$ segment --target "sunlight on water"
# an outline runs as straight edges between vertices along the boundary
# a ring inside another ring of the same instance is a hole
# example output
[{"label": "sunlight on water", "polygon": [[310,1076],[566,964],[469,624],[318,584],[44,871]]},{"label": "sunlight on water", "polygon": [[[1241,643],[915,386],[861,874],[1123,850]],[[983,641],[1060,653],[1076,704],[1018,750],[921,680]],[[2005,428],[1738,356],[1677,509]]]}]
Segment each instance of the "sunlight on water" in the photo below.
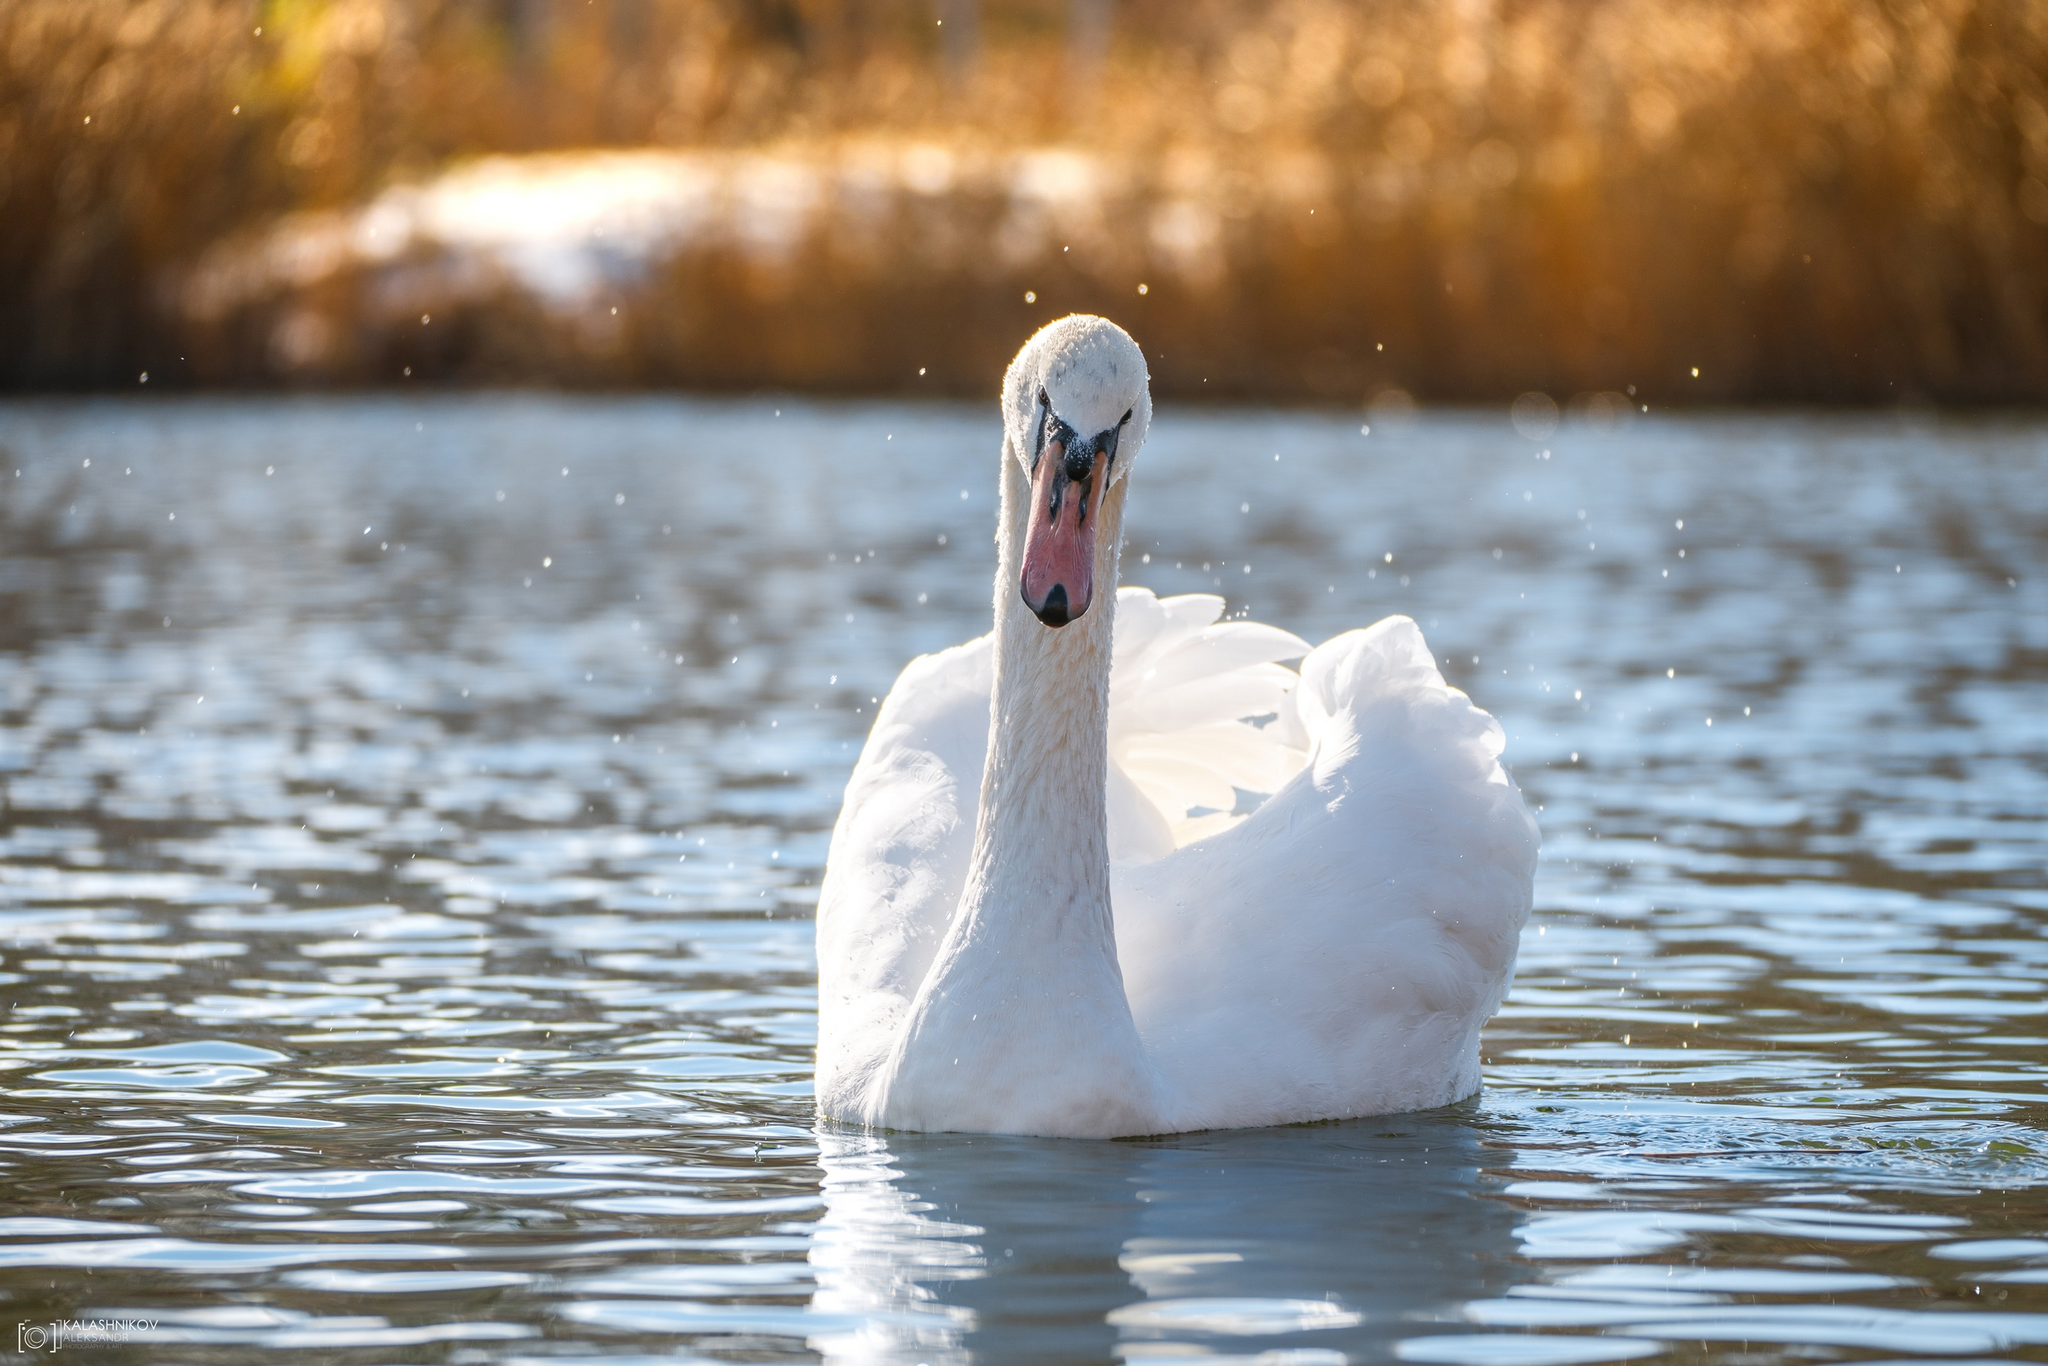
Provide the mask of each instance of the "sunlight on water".
[{"label": "sunlight on water", "polygon": [[2048,428],[1879,418],[1657,419],[1523,440],[1502,414],[1389,421],[1241,411],[1165,414],[1137,468],[1125,577],[1167,593],[1203,588],[1314,641],[1397,610],[1416,615],[1451,680],[1499,715],[1547,844],[1515,994],[1486,1036],[1487,1092],[1445,1112],[1269,1131],[1096,1144],[815,1130],[808,1100],[815,980],[809,919],[839,792],[878,699],[905,659],[986,629],[996,430],[981,409],[487,397],[0,407],[0,1134],[0,1284],[18,1321],[114,1320],[113,1360],[542,1362],[580,1356],[883,1361],[1380,1361],[1532,1366],[1654,1359],[2042,1358],[2048,1351],[2048,707]]}]

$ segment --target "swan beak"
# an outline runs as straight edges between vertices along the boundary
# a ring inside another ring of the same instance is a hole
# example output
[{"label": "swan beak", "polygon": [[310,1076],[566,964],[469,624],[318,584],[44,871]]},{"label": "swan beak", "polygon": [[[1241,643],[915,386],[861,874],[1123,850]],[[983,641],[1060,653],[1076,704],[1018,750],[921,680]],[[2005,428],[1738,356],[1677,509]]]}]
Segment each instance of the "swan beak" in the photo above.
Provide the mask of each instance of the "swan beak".
[{"label": "swan beak", "polygon": [[1096,527],[1108,460],[1104,453],[1078,444],[1070,451],[1053,441],[1041,453],[1031,479],[1030,514],[1024,542],[1021,591],[1024,602],[1047,627],[1058,628],[1084,615],[1092,599]]}]

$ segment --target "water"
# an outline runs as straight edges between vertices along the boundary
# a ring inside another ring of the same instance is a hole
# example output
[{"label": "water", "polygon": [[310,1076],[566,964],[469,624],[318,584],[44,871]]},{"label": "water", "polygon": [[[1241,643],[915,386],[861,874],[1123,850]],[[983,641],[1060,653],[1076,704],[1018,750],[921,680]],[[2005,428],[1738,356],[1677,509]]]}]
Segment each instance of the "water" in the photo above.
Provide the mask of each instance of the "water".
[{"label": "water", "polygon": [[811,1118],[812,908],[839,789],[880,694],[905,658],[985,630],[991,563],[993,409],[487,397],[16,405],[0,408],[0,1002],[3,1321],[110,1320],[107,1361],[514,1362],[584,1357],[878,1360],[1571,1363],[1629,1359],[2048,1358],[2048,706],[2048,426],[2017,420],[1658,418],[1523,441],[1501,415],[1433,416],[1364,437],[1346,416],[1167,410],[1136,471],[1127,577],[1167,593],[1205,587],[1312,640],[1397,610],[1417,616],[1454,681],[1499,715],[1547,844],[1515,995],[1486,1037],[1487,1091],[1441,1113],[1108,1145],[818,1131]]}]

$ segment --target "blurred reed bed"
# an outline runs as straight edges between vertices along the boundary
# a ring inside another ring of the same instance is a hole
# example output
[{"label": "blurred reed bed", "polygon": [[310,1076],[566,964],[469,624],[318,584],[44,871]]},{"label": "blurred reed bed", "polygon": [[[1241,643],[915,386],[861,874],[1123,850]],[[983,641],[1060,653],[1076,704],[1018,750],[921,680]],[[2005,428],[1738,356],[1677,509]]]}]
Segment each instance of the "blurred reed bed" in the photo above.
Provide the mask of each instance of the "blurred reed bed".
[{"label": "blurred reed bed", "polygon": [[1028,326],[1077,307],[1124,319],[1147,346],[1164,392],[1353,402],[1381,392],[1451,400],[1628,390],[1646,400],[2037,401],[2048,396],[2048,6],[2027,0],[1396,0],[1373,4],[1043,0],[1031,3],[655,0],[14,0],[0,8],[0,365],[11,385],[164,382],[384,383],[417,380],[984,393]]}]

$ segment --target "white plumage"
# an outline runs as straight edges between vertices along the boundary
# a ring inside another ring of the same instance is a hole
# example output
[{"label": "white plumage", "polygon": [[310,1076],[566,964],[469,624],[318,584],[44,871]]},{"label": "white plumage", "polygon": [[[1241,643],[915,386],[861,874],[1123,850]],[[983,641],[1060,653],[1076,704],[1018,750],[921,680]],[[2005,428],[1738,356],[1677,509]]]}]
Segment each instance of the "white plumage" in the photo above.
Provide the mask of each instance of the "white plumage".
[{"label": "white plumage", "polygon": [[[889,1127],[1090,1136],[1252,1126],[1427,1108],[1478,1089],[1478,1031],[1505,994],[1531,895],[1537,828],[1500,762],[1500,726],[1442,679],[1414,621],[1395,616],[1314,647],[1269,625],[1219,621],[1222,599],[1124,588],[1058,631],[1040,623],[1016,589],[1037,420],[1018,392],[1035,391],[1078,432],[1144,406],[1143,360],[1125,335],[1101,319],[1071,318],[1046,329],[1021,352],[1005,385],[1006,432],[995,634],[910,663],[884,701],[846,792],[819,907],[819,1110],[829,1118]],[[1140,422],[1103,478],[1096,582],[1113,585],[1127,469],[1144,432]],[[1240,793],[1271,794],[1244,815]]]}]

